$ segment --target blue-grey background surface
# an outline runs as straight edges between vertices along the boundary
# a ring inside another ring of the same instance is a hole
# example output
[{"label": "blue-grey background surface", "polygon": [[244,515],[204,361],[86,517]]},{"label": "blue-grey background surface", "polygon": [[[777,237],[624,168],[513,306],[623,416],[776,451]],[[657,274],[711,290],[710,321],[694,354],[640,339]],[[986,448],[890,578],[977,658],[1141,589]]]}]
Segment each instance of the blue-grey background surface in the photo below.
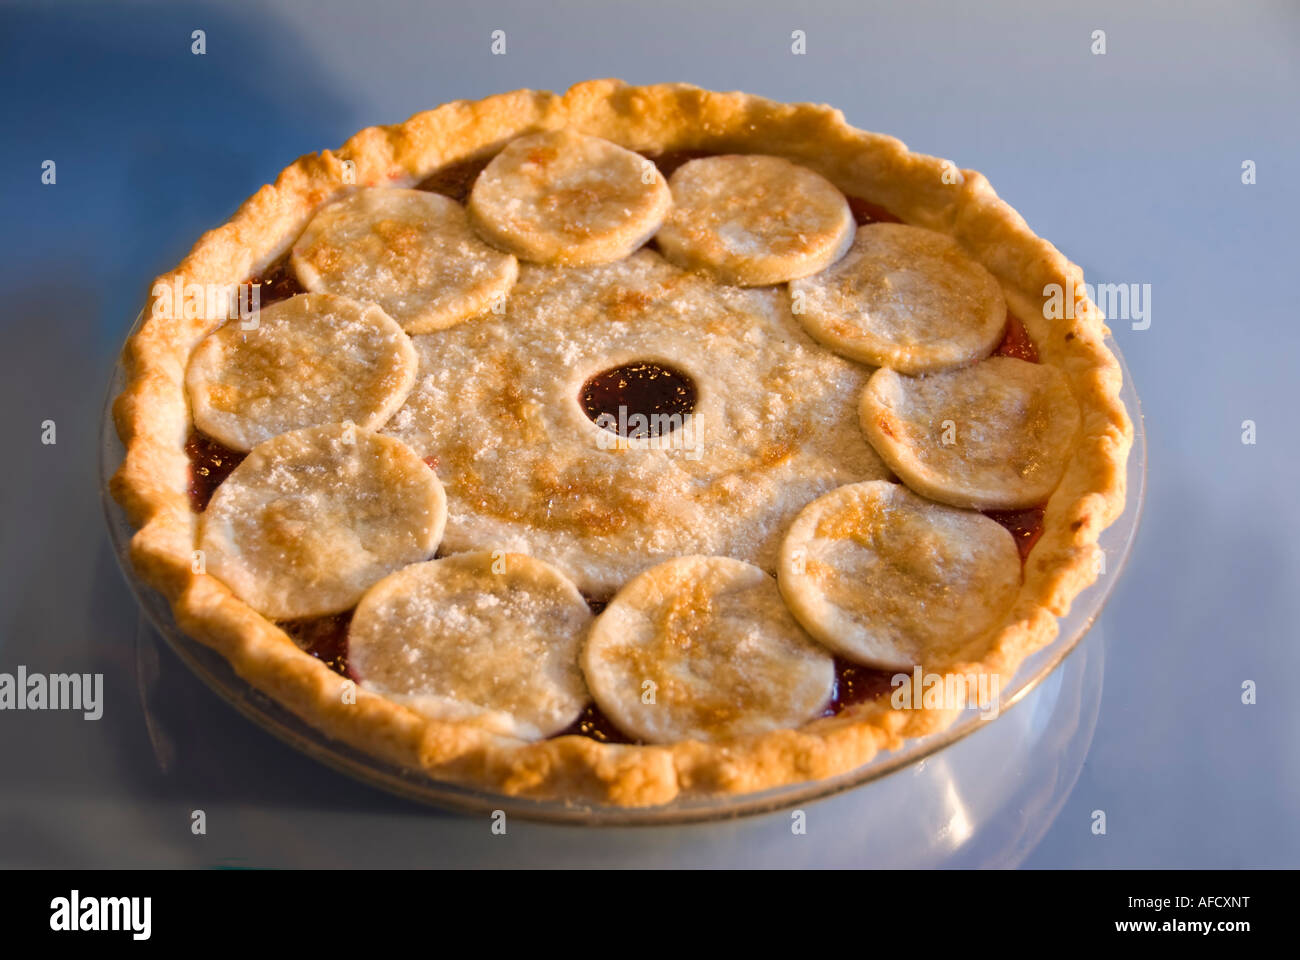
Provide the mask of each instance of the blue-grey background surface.
[{"label": "blue-grey background surface", "polygon": [[[151,280],[293,158],[442,102],[529,86],[561,90],[582,79],[617,75],[630,82],[678,81],[839,106],[851,122],[984,172],[1002,196],[1097,281],[1151,284],[1150,329],[1111,323],[1144,402],[1150,455],[1148,502],[1135,554],[1103,617],[1105,666],[1095,732],[1074,786],[1027,866],[1300,866],[1300,695],[1300,549],[1295,225],[1300,216],[1300,4],[1280,2],[1074,3],[579,2],[331,3],[5,3],[0,10],[0,270],[5,344],[0,379],[0,670],[104,672],[105,717],[0,712],[0,865],[674,864],[870,864],[870,790],[839,799],[837,816],[859,816],[866,840],[811,833],[795,858],[765,844],[763,822],[658,832],[653,840],[521,826],[509,839],[347,781],[270,739],[170,662],[163,669],[183,710],[170,758],[158,759],[138,693],[137,613],[105,538],[94,464],[100,405],[113,358]],[[190,834],[189,811],[208,810],[209,835]],[[43,420],[57,421],[57,445],[39,443]],[[506,31],[507,55],[490,55],[489,35]],[[57,161],[57,184],[41,185],[41,162]],[[790,54],[793,30],[807,32],[807,55]],[[192,30],[206,30],[206,55],[190,53]],[[1242,185],[1242,161],[1257,164],[1258,183]],[[1242,444],[1242,421],[1257,423],[1258,443]],[[1240,702],[1245,680],[1257,683],[1258,703]],[[1106,55],[1090,52],[1096,29],[1106,31]],[[1106,835],[1090,830],[1095,809],[1106,811]]]}]

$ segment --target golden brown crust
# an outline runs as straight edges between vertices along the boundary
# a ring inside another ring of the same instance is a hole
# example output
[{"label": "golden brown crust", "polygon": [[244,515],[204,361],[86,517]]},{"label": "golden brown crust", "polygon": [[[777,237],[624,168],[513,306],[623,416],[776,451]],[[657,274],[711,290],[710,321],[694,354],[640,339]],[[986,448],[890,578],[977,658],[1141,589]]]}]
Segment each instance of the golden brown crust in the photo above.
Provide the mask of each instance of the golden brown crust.
[{"label": "golden brown crust", "polygon": [[[642,153],[694,150],[780,155],[819,172],[845,193],[885,207],[905,222],[949,234],[1001,281],[1011,310],[1024,322],[1044,361],[1065,371],[1080,403],[1083,429],[1073,457],[1046,508],[1043,535],[1025,564],[1024,581],[1008,620],[976,663],[948,665],[952,671],[998,671],[1007,682],[1025,656],[1051,642],[1074,597],[1096,579],[1097,536],[1122,513],[1132,425],[1120,399],[1120,365],[1102,342],[1107,332],[1099,308],[1080,296],[1070,320],[1047,320],[1042,309],[1046,284],[1082,291],[1082,271],[1032,231],[979,174],[909,150],[897,139],[853,129],[833,107],[782,103],[740,93],[717,93],[681,84],[633,87],[611,79],[580,83],[563,95],[521,90],[474,102],[456,101],[394,126],[363,129],[338,150],[302,157],[244,203],[229,222],[203,236],[180,266],[157,282],[239,283],[281,257],[319,206],[348,190],[346,184],[412,186],[447,164],[488,156],[516,135],[567,125]],[[114,417],[127,454],[110,487],[137,529],[130,554],[142,578],[169,598],[181,629],[226,656],[239,675],[327,734],[396,764],[423,769],[430,776],[520,795],[630,806],[661,804],[683,795],[746,792],[845,773],[908,738],[941,729],[956,718],[954,710],[890,710],[887,701],[864,704],[802,727],[726,743],[683,742],[670,746],[619,746],[571,736],[523,745],[462,724],[434,721],[363,689],[351,700],[340,693],[346,682],[210,576],[191,572],[197,517],[190,509],[185,441],[191,425],[182,379],[194,345],[225,318],[165,319],[153,316],[156,288],[142,325],[124,349],[127,386],[114,404]]]}]

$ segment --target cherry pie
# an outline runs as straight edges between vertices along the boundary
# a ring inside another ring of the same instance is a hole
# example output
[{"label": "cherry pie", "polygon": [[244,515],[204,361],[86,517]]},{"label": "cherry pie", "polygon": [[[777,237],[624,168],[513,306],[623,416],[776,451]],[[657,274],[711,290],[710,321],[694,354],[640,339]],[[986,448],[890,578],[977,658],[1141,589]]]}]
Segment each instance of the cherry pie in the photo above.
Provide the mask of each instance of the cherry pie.
[{"label": "cherry pie", "polygon": [[[243,678],[331,736],[434,778],[516,795],[630,806],[663,804],[683,795],[745,792],[841,774],[912,737],[942,729],[968,703],[905,697],[915,672],[1009,679],[1025,656],[1049,642],[1075,596],[1095,578],[1098,534],[1122,512],[1131,430],[1100,311],[1081,298],[1067,320],[1044,318],[1044,287],[1083,291],[1081,272],[998,198],[983,176],[847,125],[838,110],[672,84],[639,88],[603,79],[557,94],[527,90],[444,106],[296,161],[157,282],[144,322],[124,350],[128,382],[113,410],[127,452],[111,488],[136,528],[131,556],[142,578],[168,596],[180,627],[224,655]],[[255,283],[257,310],[232,316],[217,297],[178,311],[174,290],[238,289]]]}]

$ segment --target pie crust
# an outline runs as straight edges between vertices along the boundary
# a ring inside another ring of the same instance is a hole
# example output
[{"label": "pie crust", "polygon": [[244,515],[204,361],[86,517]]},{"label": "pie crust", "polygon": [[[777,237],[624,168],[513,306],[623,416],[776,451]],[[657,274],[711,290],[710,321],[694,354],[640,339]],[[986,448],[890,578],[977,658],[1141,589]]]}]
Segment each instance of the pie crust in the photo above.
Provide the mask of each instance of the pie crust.
[{"label": "pie crust", "polygon": [[365,429],[378,430],[405,401],[415,383],[418,362],[414,346],[398,325],[377,305],[328,294],[309,294],[277,302],[259,311],[256,331],[245,330],[243,320],[231,320],[204,339],[192,353],[185,375],[195,427],[234,451],[245,451],[284,432],[327,423],[349,421]]},{"label": "pie crust", "polygon": [[[445,105],[397,125],[363,129],[338,150],[302,157],[244,203],[230,221],[202,237],[184,261],[155,284],[196,283],[228,287],[258,276],[284,257],[318,211],[361,187],[411,188],[450,169],[484,163],[517,137],[564,128],[607,140],[644,156],[754,154],[785,158],[822,176],[848,197],[888,211],[908,225],[944,234],[996,278],[1010,313],[1020,320],[1041,361],[1065,375],[1079,407],[1079,426],[1061,477],[1044,507],[1041,536],[1024,562],[1021,583],[1007,611],[978,644],[926,669],[964,673],[984,670],[1009,679],[1025,656],[1051,642],[1073,599],[1097,577],[1098,534],[1122,513],[1132,426],[1120,400],[1121,368],[1103,342],[1107,332],[1100,310],[1085,298],[1082,271],[1035,234],[979,173],[909,151],[897,139],[855,129],[831,106],[780,103],[741,93],[717,93],[682,84],[635,87],[611,79],[581,83],[562,95],[526,90]],[[685,740],[657,745],[605,742],[572,734],[531,742],[458,720],[437,719],[364,687],[342,696],[349,681],[300,648],[280,625],[258,613],[211,573],[195,573],[194,553],[204,516],[192,509],[187,444],[193,428],[185,386],[185,371],[196,346],[227,318],[203,313],[168,319],[166,310],[145,310],[145,321],[123,350],[127,384],[113,408],[126,455],[110,486],[137,531],[130,547],[139,576],[166,595],[182,630],[221,653],[248,682],[327,734],[390,762],[425,771],[429,776],[513,795],[625,806],[661,805],[681,796],[747,792],[846,773],[909,738],[939,730],[955,719],[947,709],[892,710],[887,697],[861,702],[799,726],[719,740]],[[1062,319],[1044,318],[1045,290],[1076,290],[1075,308]]]}]

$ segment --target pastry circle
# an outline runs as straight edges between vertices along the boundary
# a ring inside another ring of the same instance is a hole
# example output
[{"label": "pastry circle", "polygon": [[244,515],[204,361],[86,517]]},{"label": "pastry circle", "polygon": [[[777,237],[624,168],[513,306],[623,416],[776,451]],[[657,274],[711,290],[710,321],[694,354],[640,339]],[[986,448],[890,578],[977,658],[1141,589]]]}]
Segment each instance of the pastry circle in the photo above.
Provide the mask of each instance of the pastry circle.
[{"label": "pastry circle", "polygon": [[633,252],[656,233],[672,201],[666,181],[650,161],[633,152],[601,138],[561,129],[513,139],[486,167],[473,185],[468,204],[469,214],[480,233],[493,244],[528,261],[580,265],[617,260]]},{"label": "pastry circle", "polygon": [[860,227],[846,256],[825,272],[790,283],[795,312],[811,335],[845,357],[911,374],[935,371],[988,356],[1000,341],[1006,324],[1007,308],[1000,285],[991,273],[965,253],[955,240],[938,232],[901,224],[879,223]]},{"label": "pastry circle", "polygon": [[449,327],[500,305],[518,276],[516,259],[485,244],[472,230],[463,207],[447,197],[420,190],[392,188],[361,188],[317,212],[291,249],[291,264],[299,281],[307,290],[335,293],[377,303],[409,333],[419,334]]},{"label": "pastry circle", "polygon": [[497,733],[529,740],[541,739],[561,731],[575,721],[589,699],[577,661],[580,644],[593,618],[587,603],[572,582],[552,566],[526,555],[483,551],[413,564],[385,577],[368,590],[357,607],[348,635],[348,662],[362,686],[435,718],[468,721]]},{"label": "pastry circle", "polygon": [[682,557],[651,568],[628,583],[597,618],[581,656],[582,668],[596,703],[625,732],[654,743],[688,740],[715,741],[800,725],[818,715],[832,696],[835,678],[832,656],[813,642],[786,609],[773,578],[749,563],[722,557]]},{"label": "pastry circle", "polygon": [[279,435],[256,446],[217,489],[200,519],[199,544],[207,570],[251,607],[269,618],[286,619],[326,615],[350,609],[371,585],[395,569],[431,555],[439,544],[446,517],[445,496],[437,476],[410,448],[396,440],[343,423],[308,428]]},{"label": "pastry circle", "polygon": [[[641,570],[677,555],[730,555],[773,570],[782,532],[797,511],[813,497],[848,482],[889,475],[857,424],[857,405],[869,371],[820,348],[791,316],[785,290],[728,288],[672,266],[648,249],[622,261],[582,268],[524,265],[506,313],[415,339],[422,373],[407,402],[383,429],[436,460],[450,503],[445,547],[452,552],[499,547],[548,559],[591,595],[605,599]],[[691,376],[697,391],[694,412],[657,438],[623,439],[591,422],[581,403],[582,386],[593,374],[633,361],[653,361]]]},{"label": "pastry circle", "polygon": [[1003,526],[980,514],[933,503],[888,480],[846,485],[812,502],[795,519],[782,546],[778,576],[781,592],[794,616],[817,640],[855,662],[881,669],[909,670],[916,664],[941,667],[1002,622],[1019,588],[1022,567],[1014,538]]},{"label": "pastry circle", "polygon": [[993,357],[971,366],[919,377],[908,377],[883,367],[875,372],[863,392],[859,417],[866,436],[891,469],[912,489],[928,498],[955,506],[982,510],[1023,508],[1042,504],[1056,487],[1065,468],[1080,425],[1078,406],[1066,377],[1056,368],[1008,357]]},{"label": "pastry circle", "polygon": [[258,310],[256,327],[245,329],[242,320],[231,320],[203,340],[192,353],[185,376],[195,427],[233,450],[245,451],[282,432],[346,419],[365,429],[377,429],[401,406],[415,381],[418,357],[407,335],[378,306],[330,294],[302,294]]},{"label": "pastry circle", "polygon": [[778,157],[757,155],[725,155],[692,160],[679,167],[669,180],[674,206],[656,237],[657,246],[669,260],[684,268],[704,271],[725,283],[747,286],[777,284],[819,272],[843,256],[853,239],[854,220],[845,196],[828,180],[807,168]]}]

